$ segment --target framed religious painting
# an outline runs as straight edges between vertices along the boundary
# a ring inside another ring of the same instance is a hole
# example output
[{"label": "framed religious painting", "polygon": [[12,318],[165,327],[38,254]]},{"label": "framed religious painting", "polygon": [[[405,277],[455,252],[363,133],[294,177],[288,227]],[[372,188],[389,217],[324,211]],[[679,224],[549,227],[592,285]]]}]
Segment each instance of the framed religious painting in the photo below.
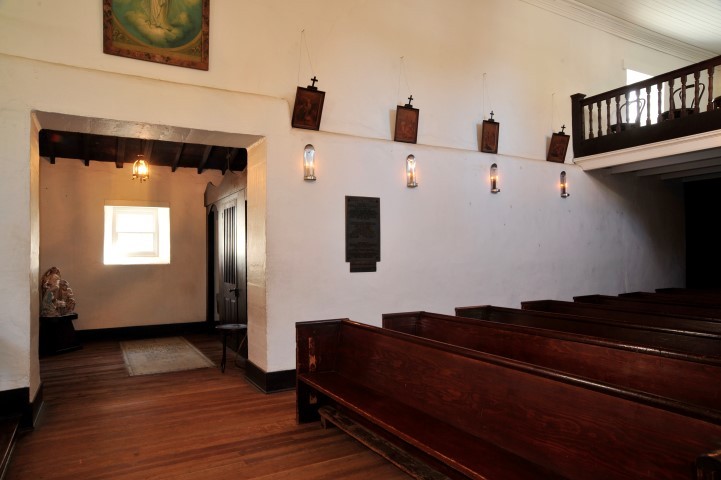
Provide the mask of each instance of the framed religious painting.
[{"label": "framed religious painting", "polygon": [[410,103],[403,106],[399,105],[397,106],[394,136],[394,141],[417,144],[417,136],[419,116],[419,109],[410,106]]},{"label": "framed religious painting", "polygon": [[559,163],[565,163],[566,156],[570,138],[570,136],[564,133],[562,128],[562,132],[554,133],[553,132],[547,155],[547,161]]},{"label": "framed religious painting", "polygon": [[103,0],[103,53],[160,63],[203,70],[209,70],[209,0]]},{"label": "framed religious painting", "polygon": [[484,120],[482,124],[481,147],[481,152],[497,154],[498,152],[499,126],[500,124],[491,118],[490,120]]},{"label": "framed religious painting", "polygon": [[324,102],[325,92],[319,90],[314,85],[317,80],[316,78],[311,86],[305,87],[297,87],[291,122],[292,127],[313,130],[319,130]]}]

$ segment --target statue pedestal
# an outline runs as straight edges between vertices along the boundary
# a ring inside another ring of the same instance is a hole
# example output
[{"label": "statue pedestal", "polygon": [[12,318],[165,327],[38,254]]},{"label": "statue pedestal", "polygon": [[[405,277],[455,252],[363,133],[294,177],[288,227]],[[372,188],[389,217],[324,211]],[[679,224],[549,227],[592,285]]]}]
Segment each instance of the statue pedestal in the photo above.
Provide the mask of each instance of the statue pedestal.
[{"label": "statue pedestal", "polygon": [[75,350],[82,348],[78,340],[72,321],[78,318],[78,313],[74,313],[55,317],[40,317],[39,342],[39,352],[40,356],[52,355]]}]

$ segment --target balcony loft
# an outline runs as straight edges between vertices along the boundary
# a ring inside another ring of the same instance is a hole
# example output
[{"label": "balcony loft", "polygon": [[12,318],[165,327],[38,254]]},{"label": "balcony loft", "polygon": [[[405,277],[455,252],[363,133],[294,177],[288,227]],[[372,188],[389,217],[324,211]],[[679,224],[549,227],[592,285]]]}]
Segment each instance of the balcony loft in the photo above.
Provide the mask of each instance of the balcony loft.
[{"label": "balcony loft", "polygon": [[677,179],[694,180],[721,177],[721,55],[705,61],[607,92],[588,97],[580,93],[572,96],[572,128],[575,163],[585,170],[610,169],[611,173],[635,172],[642,176],[656,175],[665,180]]}]

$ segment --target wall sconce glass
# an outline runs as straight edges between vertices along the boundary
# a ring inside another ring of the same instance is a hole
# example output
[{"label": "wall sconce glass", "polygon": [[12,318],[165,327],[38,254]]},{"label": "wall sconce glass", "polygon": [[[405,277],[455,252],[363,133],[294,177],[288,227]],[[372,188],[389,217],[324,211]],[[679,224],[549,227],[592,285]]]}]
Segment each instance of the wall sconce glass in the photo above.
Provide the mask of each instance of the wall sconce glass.
[{"label": "wall sconce glass", "polygon": [[309,181],[315,181],[316,177],[314,173],[314,164],[315,150],[312,144],[307,144],[304,149],[304,180]]},{"label": "wall sconce glass", "polygon": [[568,186],[566,178],[566,172],[562,171],[560,175],[560,184],[561,196],[562,198],[566,198],[570,196],[570,193],[567,192],[567,186]]},{"label": "wall sconce glass", "polygon": [[137,160],[133,163],[132,172],[132,180],[139,178],[141,183],[149,179],[149,164],[144,158],[142,154],[139,154]]},{"label": "wall sconce glass", "polygon": [[493,163],[490,168],[490,177],[491,193],[495,194],[500,192],[500,188],[497,188],[498,177],[497,168],[497,164]]},{"label": "wall sconce glass", "polygon": [[418,186],[416,174],[416,162],[413,154],[407,156],[406,163],[407,187],[410,188],[414,188]]}]

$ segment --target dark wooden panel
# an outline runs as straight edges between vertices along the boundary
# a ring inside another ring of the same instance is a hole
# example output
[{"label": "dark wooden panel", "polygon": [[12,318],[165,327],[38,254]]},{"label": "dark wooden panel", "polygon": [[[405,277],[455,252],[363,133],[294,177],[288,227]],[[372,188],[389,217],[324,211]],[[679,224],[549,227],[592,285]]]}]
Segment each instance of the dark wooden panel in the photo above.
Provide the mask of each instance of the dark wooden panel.
[{"label": "dark wooden panel", "polygon": [[567,302],[551,300],[541,300],[537,301],[521,302],[522,309],[600,318],[618,323],[635,324],[710,333],[721,333],[721,320],[699,317],[676,315],[671,315],[660,313],[646,313],[642,308],[637,310],[626,310],[620,305],[606,305],[576,302]]},{"label": "dark wooden panel", "polygon": [[623,324],[598,318],[531,311],[526,311],[525,315],[517,315],[520,310],[488,306],[460,307],[456,309],[457,315],[467,317],[567,332],[626,342],[634,345],[665,349],[687,354],[711,356],[715,358],[721,358],[721,337],[717,334],[705,333],[633,324]]},{"label": "dark wooden panel", "polygon": [[721,320],[721,312],[715,308],[709,308],[704,306],[684,305],[673,304],[669,303],[665,304],[661,304],[641,299],[635,299],[601,295],[586,295],[574,297],[574,301],[578,302],[619,306],[629,310],[638,311],[695,316],[713,319]]},{"label": "dark wooden panel", "polygon": [[[717,381],[721,376],[721,361],[692,355],[680,355],[674,352],[633,346],[586,336],[522,326],[422,312],[383,315],[383,327],[391,330],[409,332],[409,322],[415,323],[414,334],[421,337],[510,358],[634,390],[655,394],[692,406],[668,405],[680,413],[721,423],[721,383]],[[717,410],[710,418],[707,409]]]},{"label": "dark wooden panel", "polygon": [[[696,457],[715,449],[721,441],[721,426],[680,415],[650,404],[628,400],[616,389],[597,384],[590,388],[589,381],[518,362],[408,335],[343,321],[337,348],[336,372],[311,375],[310,384],[322,384],[321,376],[329,379],[327,393],[350,389],[336,398],[357,399],[357,412],[371,416],[376,412],[392,425],[403,421],[402,405],[442,422],[571,479],[610,479],[631,478],[688,479],[693,471]],[[354,390],[356,384],[377,393],[369,400],[363,400],[366,396]],[[424,424],[404,423],[404,429],[414,429],[423,437]]]}]

